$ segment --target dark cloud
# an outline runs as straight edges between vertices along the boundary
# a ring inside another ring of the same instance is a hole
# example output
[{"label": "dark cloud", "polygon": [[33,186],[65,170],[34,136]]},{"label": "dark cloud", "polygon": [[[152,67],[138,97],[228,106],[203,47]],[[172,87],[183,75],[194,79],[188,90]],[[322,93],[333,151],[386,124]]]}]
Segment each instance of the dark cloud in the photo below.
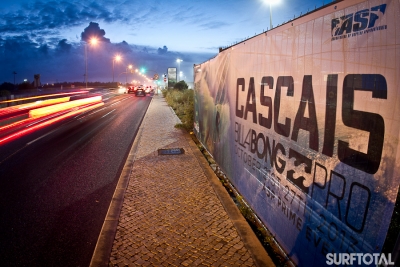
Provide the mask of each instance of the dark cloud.
[{"label": "dark cloud", "polygon": [[36,42],[31,41],[29,37],[27,35],[23,35],[21,36],[17,36],[12,38],[8,38],[2,39],[0,44],[1,46],[2,57],[3,59],[14,58],[31,58],[35,56],[35,54],[31,52],[34,51],[38,45]]},{"label": "dark cloud", "polygon": [[164,48],[158,48],[157,52],[159,53],[157,54],[163,55],[161,54],[166,54],[168,52],[168,48],[165,46],[162,47]]},{"label": "dark cloud", "polygon": [[[68,1],[62,0],[60,1],[37,1],[29,4],[21,5],[19,10],[15,11],[0,10],[0,36],[7,37],[25,33],[40,46],[46,43],[53,48],[57,46],[60,40],[66,38],[63,34],[64,30],[74,28],[81,26],[87,26],[90,21],[101,24],[103,22],[126,25],[128,32],[127,34],[134,35],[133,29],[137,29],[147,26],[159,28],[160,20],[165,22],[170,21],[186,24],[193,24],[202,29],[213,29],[220,28],[226,25],[211,15],[203,12],[191,5],[176,4],[173,9],[166,9],[161,7],[157,2],[149,3],[145,5],[139,4],[135,1],[124,1],[126,2],[93,0],[85,1],[72,0]],[[110,39],[106,38],[105,31],[94,25],[90,25],[77,39],[87,41],[89,33],[95,35],[104,42],[110,43]],[[159,52],[162,54],[168,52],[163,50]],[[156,18],[154,14],[158,14]]]},{"label": "dark cloud", "polygon": [[41,3],[43,2],[35,2],[35,3],[25,6],[25,8],[20,10],[16,13],[11,12],[4,14],[0,20],[0,32],[7,33],[11,33],[23,31],[36,31],[41,32],[44,30],[52,29],[56,31],[67,26],[75,26],[81,23],[73,12],[66,12],[64,11],[73,9],[77,13],[76,7],[69,3],[58,2]]},{"label": "dark cloud", "polygon": [[[22,36],[4,37],[0,37],[0,84],[4,82],[9,82],[13,83],[13,71],[17,71],[16,82],[19,83],[25,78],[32,81],[34,74],[41,74],[42,83],[69,82],[84,81],[85,65],[85,47],[83,43],[69,43],[64,39],[51,38],[50,43],[39,43],[30,38],[27,34]],[[167,47],[160,48],[130,44],[125,41],[116,44],[104,42],[88,49],[87,60],[88,58],[88,77],[89,81],[97,81],[106,82],[112,80],[112,58],[119,53],[122,57],[122,61],[115,64],[115,80],[122,82],[126,81],[123,73],[125,73],[127,64],[132,64],[136,68],[145,67],[148,71],[147,75],[152,76],[156,73],[161,74],[166,72],[168,67],[172,67],[176,66],[176,59],[179,58],[183,59],[180,68],[187,77],[192,77],[192,72],[193,64],[202,63],[216,54],[196,53],[179,53],[172,51],[168,51]],[[128,78],[136,79],[135,73]],[[168,53],[159,54],[160,49]]]},{"label": "dark cloud", "polygon": [[92,38],[95,38],[99,41],[110,43],[110,39],[104,37],[105,35],[105,31],[102,29],[100,29],[99,24],[94,22],[90,22],[89,26],[85,28],[83,32],[81,34],[81,40],[87,42]]},{"label": "dark cloud", "polygon": [[96,1],[94,1],[90,3],[89,6],[90,13],[95,14],[97,19],[107,22],[112,22],[118,20],[119,16],[117,17],[107,9],[105,5],[101,5]]},{"label": "dark cloud", "polygon": [[59,41],[57,48],[58,51],[62,53],[67,53],[71,51],[72,47],[72,45],[67,43],[67,40],[65,39],[63,39]]},{"label": "dark cloud", "polygon": [[46,44],[44,44],[40,46],[38,50],[38,51],[44,55],[48,55],[49,53],[49,46]]},{"label": "dark cloud", "polygon": [[120,42],[122,43],[118,43],[114,45],[114,46],[118,52],[118,53],[123,54],[128,54],[132,52],[132,46],[131,46],[125,41]]},{"label": "dark cloud", "polygon": [[126,22],[126,18],[122,17],[117,13],[113,13],[107,9],[106,5],[102,5],[95,1],[90,2],[82,1],[83,2],[73,1],[57,1],[45,2],[37,1],[22,7],[18,12],[10,12],[6,13],[0,11],[0,33],[5,34],[11,34],[21,32],[34,31],[43,34],[43,31],[51,30],[55,34],[63,29],[82,25],[83,22],[93,20],[109,22],[117,22],[119,21]]}]

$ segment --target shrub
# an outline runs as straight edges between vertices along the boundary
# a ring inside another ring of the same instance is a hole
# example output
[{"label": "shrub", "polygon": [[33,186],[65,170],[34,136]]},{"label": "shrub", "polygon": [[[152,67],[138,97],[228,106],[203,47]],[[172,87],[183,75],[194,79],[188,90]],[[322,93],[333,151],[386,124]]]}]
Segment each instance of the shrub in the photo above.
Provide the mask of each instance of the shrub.
[{"label": "shrub", "polygon": [[23,82],[23,83],[18,84],[18,90],[22,90],[35,89],[31,83],[27,82]]},{"label": "shrub", "polygon": [[188,88],[188,86],[186,82],[182,80],[182,81],[177,82],[174,86],[174,89],[183,90],[189,89]]},{"label": "shrub", "polygon": [[161,91],[164,98],[165,98],[168,92],[168,89],[164,89]]},{"label": "shrub", "polygon": [[3,96],[10,96],[10,91],[6,90],[0,90],[0,97]]},{"label": "shrub", "polygon": [[14,90],[15,88],[14,84],[6,82],[4,82],[4,83],[0,85],[0,91],[5,90],[10,91],[10,92]]},{"label": "shrub", "polygon": [[182,122],[182,124],[177,124],[176,127],[183,128],[189,131],[191,131],[193,127],[194,119],[194,91],[190,89],[178,90],[180,89],[168,89],[162,91],[163,95],[165,98],[168,105],[172,107],[176,114]]}]

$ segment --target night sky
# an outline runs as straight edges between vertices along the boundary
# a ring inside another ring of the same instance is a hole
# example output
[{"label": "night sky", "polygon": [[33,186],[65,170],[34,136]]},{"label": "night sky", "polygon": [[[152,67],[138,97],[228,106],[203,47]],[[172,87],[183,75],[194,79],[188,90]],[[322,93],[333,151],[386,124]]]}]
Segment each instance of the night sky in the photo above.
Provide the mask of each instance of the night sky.
[{"label": "night sky", "polygon": [[[183,59],[179,70],[183,72],[183,78],[190,83],[193,79],[193,64],[201,63],[215,56],[218,52],[218,48],[229,45],[260,33],[269,27],[269,6],[265,0],[204,0],[198,1],[188,0],[156,1],[152,0],[140,1],[130,0],[64,1],[0,0],[0,84],[4,82],[14,83],[14,70],[16,83],[21,83],[25,78],[32,82],[34,74],[41,74],[41,83],[69,82],[84,81],[85,65],[85,39],[96,35],[100,41],[96,46],[88,45],[88,81],[112,82],[113,74],[113,59],[118,53],[122,58],[122,62],[115,62],[114,75],[116,81],[125,82],[126,67],[130,64],[135,68],[146,68],[148,76],[165,73],[168,67],[177,67],[176,58]],[[272,6],[273,25],[282,23],[332,1],[310,0],[306,1],[292,0],[283,0]]]}]

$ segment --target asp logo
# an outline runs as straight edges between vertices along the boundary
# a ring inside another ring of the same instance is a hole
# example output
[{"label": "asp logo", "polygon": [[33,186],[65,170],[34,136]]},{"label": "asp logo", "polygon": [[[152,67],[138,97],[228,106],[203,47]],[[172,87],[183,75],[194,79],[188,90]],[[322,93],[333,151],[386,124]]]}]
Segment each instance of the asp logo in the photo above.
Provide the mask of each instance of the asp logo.
[{"label": "asp logo", "polygon": [[[367,33],[368,31],[373,29],[375,30],[379,30],[383,29],[383,28],[375,29],[375,25],[378,19],[380,19],[385,13],[386,8],[386,4],[381,4],[383,5],[376,6],[369,9],[364,9],[355,13],[349,14],[332,20],[331,25],[332,37],[342,36],[343,34],[347,34],[363,32]],[[384,29],[387,29],[385,25]]]}]

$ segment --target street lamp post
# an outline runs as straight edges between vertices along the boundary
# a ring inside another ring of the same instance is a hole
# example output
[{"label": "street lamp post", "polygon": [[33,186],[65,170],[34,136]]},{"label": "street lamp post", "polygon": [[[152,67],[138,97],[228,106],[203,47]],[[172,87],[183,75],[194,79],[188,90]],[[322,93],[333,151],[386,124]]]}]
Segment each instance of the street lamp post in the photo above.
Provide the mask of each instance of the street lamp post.
[{"label": "street lamp post", "polygon": [[[178,67],[177,74],[179,73],[180,63],[181,62],[184,60],[178,58],[177,60],[178,64]],[[177,76],[178,79],[178,75]],[[178,82],[177,80],[176,82]]]},{"label": "street lamp post", "polygon": [[[88,75],[87,70],[87,64],[88,60],[87,55],[88,51],[87,53],[87,47],[88,43],[86,41],[85,46],[85,77],[86,89],[87,87],[88,80],[87,77]],[[97,43],[97,39],[95,38],[91,38],[89,42],[94,45]]]},{"label": "street lamp post", "polygon": [[270,29],[272,29],[272,12],[271,3],[269,4],[270,10]]},{"label": "street lamp post", "polygon": [[114,57],[113,60],[113,84],[114,82],[114,64],[116,60],[117,62],[121,60],[121,56],[118,55]]},{"label": "street lamp post", "polygon": [[18,74],[14,71],[13,70],[14,80],[14,87],[15,85],[15,75]]},{"label": "street lamp post", "polygon": [[129,65],[126,69],[126,87],[127,85],[127,80],[128,68],[131,69],[132,69],[132,65]]},{"label": "street lamp post", "polygon": [[85,73],[84,77],[85,75],[85,79],[86,89],[87,87],[87,43],[85,43]]},{"label": "street lamp post", "polygon": [[272,5],[275,4],[279,3],[281,1],[279,0],[267,0],[265,1],[269,4],[270,16],[270,30],[271,30],[273,26],[272,21]]}]

